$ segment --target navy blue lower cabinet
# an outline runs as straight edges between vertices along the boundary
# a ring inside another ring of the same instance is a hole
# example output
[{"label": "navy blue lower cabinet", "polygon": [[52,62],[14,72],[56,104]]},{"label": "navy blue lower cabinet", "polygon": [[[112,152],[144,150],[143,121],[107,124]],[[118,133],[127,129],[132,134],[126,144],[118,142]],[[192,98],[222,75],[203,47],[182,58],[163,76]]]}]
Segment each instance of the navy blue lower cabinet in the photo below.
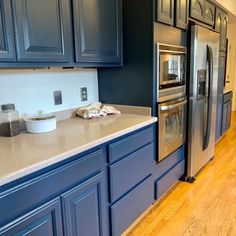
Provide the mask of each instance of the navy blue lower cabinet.
[{"label": "navy blue lower cabinet", "polygon": [[80,235],[83,236],[98,236],[105,235],[104,231],[105,229],[103,223],[105,219],[104,214],[105,207],[104,196],[103,177],[102,173],[98,175],[81,184],[62,195],[63,215],[64,223],[65,235],[70,236]]},{"label": "navy blue lower cabinet", "polygon": [[[32,211],[13,221],[8,224],[0,229],[0,236],[11,236],[15,235],[20,236],[26,235],[39,236],[63,236],[62,222],[61,211],[60,198],[56,198],[56,199],[51,201]],[[25,196],[25,200],[27,201],[27,196]],[[9,208],[10,210],[10,205]]]},{"label": "navy blue lower cabinet", "polygon": [[227,132],[230,127],[231,123],[231,115],[232,105],[232,101],[230,100],[228,101],[227,102],[223,104],[223,110],[222,125],[222,135],[223,135]]},{"label": "navy blue lower cabinet", "polygon": [[158,180],[156,182],[156,199],[158,199],[164,195],[184,174],[185,166],[185,160],[183,160],[175,166],[163,176]]},{"label": "navy blue lower cabinet", "polygon": [[133,190],[120,200],[118,202],[111,206],[111,226],[112,236],[120,236],[138,217],[154,202],[153,185],[152,176],[150,176],[143,182]]},{"label": "navy blue lower cabinet", "polygon": [[112,202],[128,192],[131,189],[137,185],[149,175],[152,173],[152,166],[155,165],[155,161],[153,159],[154,154],[153,143],[137,151],[125,158],[109,167],[110,179],[110,197]]},{"label": "navy blue lower cabinet", "polygon": [[156,200],[157,200],[170,189],[170,187],[176,183],[179,179],[179,178],[183,176],[185,172],[185,146],[183,145],[158,164],[156,166],[153,173],[155,185],[155,196]]}]

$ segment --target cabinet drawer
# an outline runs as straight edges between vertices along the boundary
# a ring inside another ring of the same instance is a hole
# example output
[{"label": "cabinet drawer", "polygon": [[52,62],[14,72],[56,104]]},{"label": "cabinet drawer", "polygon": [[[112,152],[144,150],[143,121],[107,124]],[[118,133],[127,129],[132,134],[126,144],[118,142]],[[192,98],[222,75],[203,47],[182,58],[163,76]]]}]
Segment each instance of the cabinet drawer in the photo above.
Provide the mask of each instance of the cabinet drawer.
[{"label": "cabinet drawer", "polygon": [[149,144],[149,145],[143,148],[128,156],[128,157],[109,167],[110,175],[110,193],[111,203],[115,200],[120,197],[132,188],[134,187],[149,175],[152,173],[152,166],[155,166],[153,144]]},{"label": "cabinet drawer", "polygon": [[183,160],[174,167],[160,179],[157,181],[156,182],[156,199],[159,199],[165,193],[169,190],[171,186],[175,184],[178,180],[178,179],[184,175],[185,167],[185,160]]},{"label": "cabinet drawer", "polygon": [[155,172],[155,179],[158,179],[163,175],[169,170],[171,169],[178,163],[185,158],[185,146],[182,146],[174,152],[168,157],[161,162],[157,164]]},{"label": "cabinet drawer", "polygon": [[[5,224],[9,221],[26,212],[30,209],[34,208],[41,204],[48,199],[55,197],[69,188],[73,187],[80,182],[101,171],[102,165],[103,154],[102,150],[98,150],[77,160],[56,169],[26,182],[18,187],[10,189],[0,194],[0,225]],[[9,206],[11,206],[13,210],[9,210]],[[25,200],[27,195],[27,201]]]},{"label": "cabinet drawer", "polygon": [[146,129],[122,139],[116,142],[109,145],[109,162],[113,162],[127,155],[144,146],[153,141],[153,127],[150,127]]},{"label": "cabinet drawer", "polygon": [[152,204],[154,200],[152,176],[151,176],[123,198],[111,207],[111,213],[112,235],[114,236],[120,236],[138,217]]}]

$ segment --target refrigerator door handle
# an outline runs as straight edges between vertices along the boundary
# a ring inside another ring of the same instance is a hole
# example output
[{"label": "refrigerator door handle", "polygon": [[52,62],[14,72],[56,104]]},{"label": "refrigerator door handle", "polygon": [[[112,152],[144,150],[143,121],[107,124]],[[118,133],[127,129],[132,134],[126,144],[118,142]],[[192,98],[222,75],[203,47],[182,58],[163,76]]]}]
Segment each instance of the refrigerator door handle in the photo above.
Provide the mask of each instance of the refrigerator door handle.
[{"label": "refrigerator door handle", "polygon": [[210,138],[211,126],[212,114],[212,110],[213,92],[213,52],[211,46],[207,45],[207,53],[208,71],[208,99],[207,112],[206,131],[205,135],[204,136],[203,151],[207,149],[209,144]]}]

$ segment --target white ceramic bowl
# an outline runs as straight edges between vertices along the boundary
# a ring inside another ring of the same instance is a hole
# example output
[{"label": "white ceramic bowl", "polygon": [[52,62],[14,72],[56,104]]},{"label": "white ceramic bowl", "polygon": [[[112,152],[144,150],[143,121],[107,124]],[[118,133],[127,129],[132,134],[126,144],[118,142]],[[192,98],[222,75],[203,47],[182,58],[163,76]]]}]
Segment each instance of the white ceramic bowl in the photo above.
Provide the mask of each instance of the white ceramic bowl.
[{"label": "white ceramic bowl", "polygon": [[27,118],[25,119],[27,132],[32,133],[33,133],[37,134],[50,132],[56,129],[56,117],[54,116],[44,116],[40,117],[35,117]]}]

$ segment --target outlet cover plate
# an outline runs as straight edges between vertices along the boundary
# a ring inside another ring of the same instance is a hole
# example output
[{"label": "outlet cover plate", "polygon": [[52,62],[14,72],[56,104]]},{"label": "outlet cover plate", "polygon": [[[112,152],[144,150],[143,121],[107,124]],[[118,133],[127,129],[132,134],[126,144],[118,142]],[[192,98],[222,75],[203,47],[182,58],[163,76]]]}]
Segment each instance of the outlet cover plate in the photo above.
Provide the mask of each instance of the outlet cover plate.
[{"label": "outlet cover plate", "polygon": [[83,101],[87,101],[88,100],[88,96],[87,87],[82,87],[81,90],[81,99],[82,103]]},{"label": "outlet cover plate", "polygon": [[53,96],[54,94],[54,105],[61,105],[62,103],[62,92],[60,91],[54,91]]}]

